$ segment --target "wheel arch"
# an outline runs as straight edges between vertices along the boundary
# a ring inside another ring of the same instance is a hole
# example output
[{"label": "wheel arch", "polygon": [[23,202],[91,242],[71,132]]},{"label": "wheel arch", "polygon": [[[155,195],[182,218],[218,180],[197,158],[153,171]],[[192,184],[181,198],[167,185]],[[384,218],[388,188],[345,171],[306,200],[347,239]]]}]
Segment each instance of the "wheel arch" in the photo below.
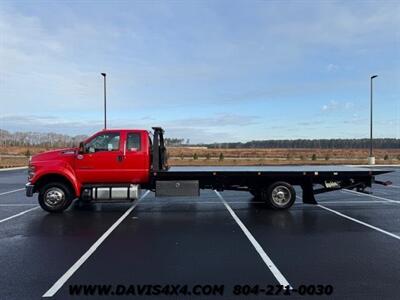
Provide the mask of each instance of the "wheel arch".
[{"label": "wheel arch", "polygon": [[40,177],[35,183],[35,184],[34,192],[39,192],[40,189],[46,184],[52,182],[60,182],[66,184],[70,189],[73,194],[77,197],[79,196],[79,188],[74,183],[71,179],[64,175],[57,173],[49,173]]}]

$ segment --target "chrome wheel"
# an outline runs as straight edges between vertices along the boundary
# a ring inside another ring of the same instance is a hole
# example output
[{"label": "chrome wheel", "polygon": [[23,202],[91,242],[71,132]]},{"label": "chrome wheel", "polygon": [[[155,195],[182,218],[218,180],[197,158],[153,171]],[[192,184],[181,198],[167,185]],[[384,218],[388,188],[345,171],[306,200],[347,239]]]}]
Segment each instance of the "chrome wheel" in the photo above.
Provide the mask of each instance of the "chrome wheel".
[{"label": "chrome wheel", "polygon": [[44,197],[45,203],[50,207],[54,208],[59,206],[63,204],[66,198],[65,196],[65,192],[61,189],[57,187],[53,187],[49,189],[48,189],[45,194]]},{"label": "chrome wheel", "polygon": [[287,205],[290,201],[292,197],[292,195],[290,189],[287,187],[282,185],[278,185],[280,186],[277,186],[272,190],[271,197],[274,204],[281,207]]}]

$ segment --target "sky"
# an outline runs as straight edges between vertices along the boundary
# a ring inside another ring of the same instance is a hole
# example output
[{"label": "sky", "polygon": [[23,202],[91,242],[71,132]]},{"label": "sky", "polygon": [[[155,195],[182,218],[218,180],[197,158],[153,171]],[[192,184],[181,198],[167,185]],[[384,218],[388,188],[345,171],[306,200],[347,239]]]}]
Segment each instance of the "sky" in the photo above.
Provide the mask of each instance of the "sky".
[{"label": "sky", "polygon": [[374,136],[400,138],[400,2],[396,1],[114,1],[12,1],[0,0],[0,128],[13,131],[58,132],[72,135],[85,134],[89,135],[103,128],[103,80],[100,73],[107,72],[108,126],[112,128],[140,128],[149,129],[153,126],[164,126],[167,137],[184,138],[194,143],[233,142],[265,139],[362,138],[369,137],[370,75],[378,74],[378,78],[374,79]]}]

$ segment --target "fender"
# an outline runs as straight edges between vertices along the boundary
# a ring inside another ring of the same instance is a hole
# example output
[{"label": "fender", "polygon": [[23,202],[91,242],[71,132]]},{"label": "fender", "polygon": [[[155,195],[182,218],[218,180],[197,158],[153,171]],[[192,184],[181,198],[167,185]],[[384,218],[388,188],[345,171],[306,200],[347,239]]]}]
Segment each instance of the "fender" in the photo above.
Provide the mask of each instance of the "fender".
[{"label": "fender", "polygon": [[70,183],[74,190],[76,198],[77,197],[81,196],[80,195],[81,186],[77,179],[73,170],[70,165],[65,163],[66,162],[59,161],[58,164],[52,164],[52,166],[47,165],[46,163],[46,167],[40,168],[40,165],[37,166],[37,172],[36,170],[35,175],[32,179],[31,182],[34,184],[40,180],[45,176],[57,175],[63,177]]}]

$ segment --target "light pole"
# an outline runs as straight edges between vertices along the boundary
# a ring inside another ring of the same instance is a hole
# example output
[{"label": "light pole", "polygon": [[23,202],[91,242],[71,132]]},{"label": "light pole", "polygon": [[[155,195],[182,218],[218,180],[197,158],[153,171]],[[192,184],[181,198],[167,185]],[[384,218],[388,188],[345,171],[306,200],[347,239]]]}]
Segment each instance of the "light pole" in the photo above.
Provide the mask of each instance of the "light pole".
[{"label": "light pole", "polygon": [[378,77],[378,75],[374,75],[370,77],[370,148],[368,162],[371,165],[375,164],[375,157],[373,157],[373,79],[377,77]]},{"label": "light pole", "polygon": [[104,130],[108,129],[107,128],[106,121],[106,73],[101,73],[102,77],[103,75],[104,81]]}]

